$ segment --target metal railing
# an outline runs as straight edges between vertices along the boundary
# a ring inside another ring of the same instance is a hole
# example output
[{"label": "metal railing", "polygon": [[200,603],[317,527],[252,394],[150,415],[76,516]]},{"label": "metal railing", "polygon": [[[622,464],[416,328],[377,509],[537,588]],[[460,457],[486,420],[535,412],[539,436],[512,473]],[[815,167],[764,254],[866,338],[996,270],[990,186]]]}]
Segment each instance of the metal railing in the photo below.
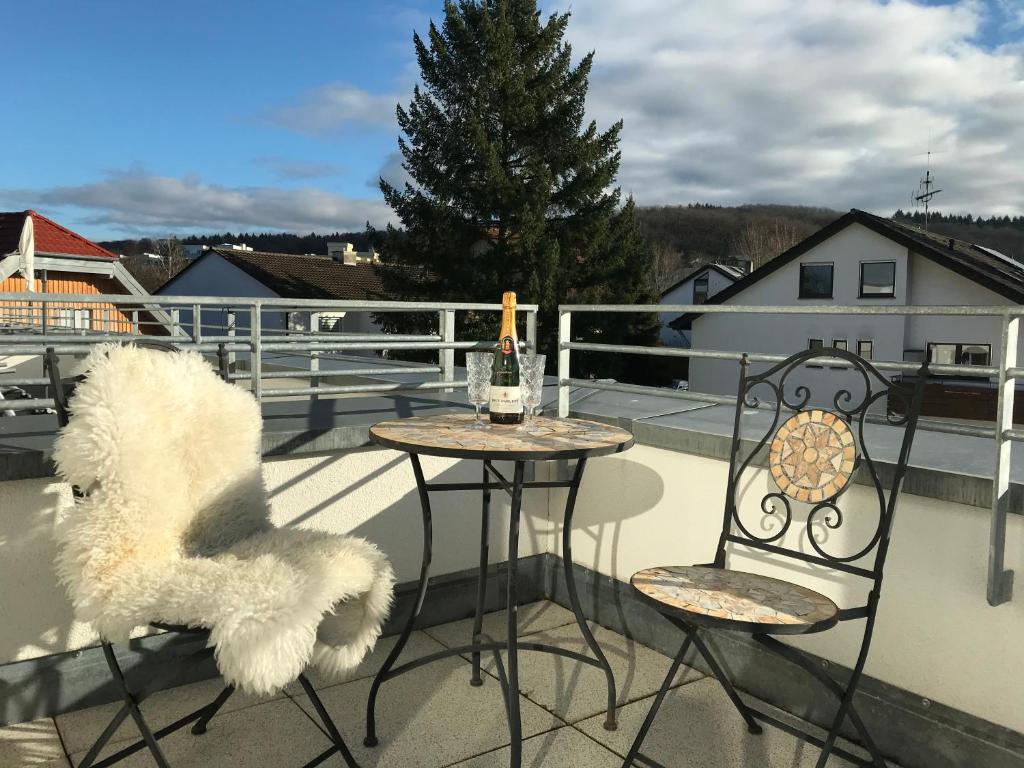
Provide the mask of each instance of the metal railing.
[{"label": "metal railing", "polygon": [[[1016,380],[1024,380],[1024,367],[1018,367],[1018,346],[1020,319],[1024,316],[1024,307],[1002,306],[839,306],[817,305],[797,306],[659,305],[563,305],[559,307],[558,344],[559,416],[569,415],[571,387],[637,394],[650,394],[709,404],[736,406],[736,397],[732,395],[696,392],[571,377],[571,353],[577,351],[684,358],[739,361],[745,354],[751,363],[779,363],[800,349],[795,348],[787,354],[769,354],[728,350],[620,345],[574,340],[572,333],[573,313],[699,314],[822,315],[938,316],[992,317],[999,320],[1001,327],[999,342],[992,345],[998,364],[980,365],[929,364],[929,374],[996,378],[996,419],[993,428],[920,419],[918,429],[992,439],[995,453],[991,504],[987,588],[987,600],[993,607],[1009,601],[1012,596],[1014,572],[1005,567],[1007,516],[1010,511],[1011,448],[1014,441],[1024,441],[1024,429],[1014,429],[1013,420]],[[902,361],[872,360],[871,364],[879,370],[913,374],[922,364]],[[849,367],[836,358],[834,368]],[[884,424],[884,416],[876,420]]]},{"label": "metal railing", "polygon": [[[40,356],[50,347],[59,355],[84,355],[90,346],[107,341],[151,340],[218,356],[221,374],[227,381],[247,382],[257,401],[265,398],[432,390],[449,391],[467,386],[465,381],[455,381],[455,350],[492,349],[497,341],[456,339],[456,313],[495,313],[494,325],[497,329],[501,304],[385,301],[369,302],[197,296],[150,296],[0,293],[0,359]],[[383,331],[372,321],[372,314],[437,314],[437,333],[391,334]],[[370,377],[419,376],[420,380],[324,386],[322,379],[346,376]],[[437,352],[436,365],[389,359],[386,365],[370,355],[377,353],[392,357],[401,351]],[[34,410],[54,406],[51,397],[0,401],[0,410]],[[536,305],[518,305],[525,318],[525,345],[536,347]],[[44,378],[0,375],[0,386],[45,386],[49,382]],[[309,379],[309,387],[263,387],[266,379]],[[365,366],[346,359],[347,367],[325,367],[323,363],[338,362],[340,352],[366,356]]]}]

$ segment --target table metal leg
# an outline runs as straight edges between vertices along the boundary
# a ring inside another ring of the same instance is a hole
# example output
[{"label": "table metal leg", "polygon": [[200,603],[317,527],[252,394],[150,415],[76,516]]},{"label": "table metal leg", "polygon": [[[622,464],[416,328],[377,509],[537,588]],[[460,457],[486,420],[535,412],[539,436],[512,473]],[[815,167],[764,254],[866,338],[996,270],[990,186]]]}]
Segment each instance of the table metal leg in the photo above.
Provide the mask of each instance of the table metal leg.
[{"label": "table metal leg", "polygon": [[[486,463],[483,468],[483,479],[481,525],[479,567],[476,604],[472,640],[474,644],[478,643],[482,632],[483,617],[486,599],[487,585],[487,572],[489,561],[489,532],[491,491],[486,485],[489,479]],[[480,666],[481,662],[481,653],[478,649],[472,653],[472,670],[471,685],[480,687],[483,683]]]},{"label": "table metal leg", "polygon": [[412,463],[420,499],[423,524],[423,550],[419,582],[414,606],[396,644],[373,680],[367,702],[365,747],[375,747],[378,743],[375,728],[375,705],[380,686],[389,677],[389,673],[407,643],[422,607],[429,579],[429,571],[432,555],[432,520],[429,495],[418,454],[409,454]]},{"label": "table metal leg", "polygon": [[510,731],[510,768],[519,768],[521,764],[522,732],[520,710],[518,675],[517,571],[520,521],[525,462],[516,461],[512,486],[508,548],[507,583],[507,675],[508,679],[507,698],[507,709]]},{"label": "table metal leg", "polygon": [[583,613],[577,591],[571,545],[572,523],[575,505],[581,481],[586,464],[586,458],[582,458],[577,461],[569,491],[564,513],[562,539],[564,573],[567,593],[579,628],[587,644],[605,673],[607,686],[607,711],[604,726],[606,730],[613,731],[617,729],[616,712],[616,691],[614,675],[607,658],[594,637]]}]

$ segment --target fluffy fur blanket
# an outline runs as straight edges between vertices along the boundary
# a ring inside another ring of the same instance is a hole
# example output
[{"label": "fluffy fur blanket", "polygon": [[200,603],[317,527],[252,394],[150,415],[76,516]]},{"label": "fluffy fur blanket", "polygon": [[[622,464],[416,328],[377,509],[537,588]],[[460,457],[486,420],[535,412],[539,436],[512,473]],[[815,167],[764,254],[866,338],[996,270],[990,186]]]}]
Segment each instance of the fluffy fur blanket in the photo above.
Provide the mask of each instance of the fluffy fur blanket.
[{"label": "fluffy fur blanket", "polygon": [[56,441],[55,459],[63,479],[89,492],[76,503],[59,535],[58,570],[80,619],[91,623],[105,640],[123,640],[134,627],[155,622],[207,627],[220,670],[227,681],[246,691],[268,695],[293,680],[311,663],[328,675],[340,675],[357,665],[375,642],[391,604],[394,579],[389,562],[375,546],[361,539],[311,530],[273,527],[260,466],[261,412],[249,392],[223,382],[196,353],[170,353],[128,346],[106,345],[95,350],[85,364],[87,376],[71,400],[71,420]]}]

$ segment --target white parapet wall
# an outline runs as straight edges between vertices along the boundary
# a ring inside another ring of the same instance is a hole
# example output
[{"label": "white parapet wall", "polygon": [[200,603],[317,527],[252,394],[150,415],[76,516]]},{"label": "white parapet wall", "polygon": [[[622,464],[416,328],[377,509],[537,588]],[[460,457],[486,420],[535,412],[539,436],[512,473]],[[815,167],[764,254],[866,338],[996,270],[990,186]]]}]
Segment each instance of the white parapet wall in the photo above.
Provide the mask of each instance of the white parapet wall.
[{"label": "white parapet wall", "polygon": [[[985,600],[989,523],[987,509],[903,494],[898,505],[876,627],[866,673],[891,684],[1019,732],[1024,732],[1024,655],[1020,649],[1024,631],[1024,600],[1019,593],[1013,602],[993,608]],[[574,562],[626,582],[635,571],[651,566],[708,562],[713,558],[721,529],[728,464],[724,461],[640,445],[621,455],[591,460],[581,491],[572,535]],[[734,557],[729,566],[794,580],[825,593],[843,607],[863,605],[865,580],[770,555],[766,557]],[[835,530],[815,529],[837,553],[857,552],[865,544],[864,532],[877,521],[877,504],[867,487],[857,486],[843,507],[847,513],[844,525]],[[862,635],[864,621],[852,621],[819,635],[792,640],[799,647],[849,667],[853,665]],[[743,508],[768,491],[766,475],[751,485],[743,499]],[[1024,518],[1012,515],[1007,538],[1011,543],[1024,541]],[[1024,568],[1024,551],[1011,545],[1006,565],[1020,574]],[[796,547],[806,520],[797,513],[786,541]],[[551,493],[551,520],[559,520],[565,492]],[[758,510],[745,508],[743,520],[771,525]],[[559,539],[553,536],[550,551],[560,555]]]},{"label": "white parapet wall", "polygon": [[[1024,732],[1024,667],[1020,647],[1024,632],[1024,597],[994,609],[984,601],[989,516],[982,508],[905,495],[898,508],[877,625],[867,673],[888,683],[1020,732]],[[639,445],[620,455],[590,461],[576,510],[573,543],[576,563],[626,582],[635,570],[655,565],[699,563],[712,558],[720,529],[727,468],[725,461]],[[400,581],[409,582],[418,576],[422,544],[420,506],[408,458],[390,450],[364,449],[270,459],[265,464],[265,475],[277,525],[300,525],[359,535],[378,543],[394,562]],[[0,664],[91,646],[96,640],[89,628],[73,622],[69,604],[53,573],[55,512],[70,501],[70,489],[53,479],[0,482]],[[432,573],[440,575],[477,566],[481,500],[473,491],[433,494],[434,554]],[[564,491],[531,490],[525,493],[520,555],[561,552],[560,533]],[[777,575],[816,587],[846,607],[864,598],[855,577],[835,577],[816,567],[778,559],[741,557],[732,562],[735,567]],[[863,623],[854,621],[823,634],[794,641],[806,650],[851,666]],[[873,505],[866,488],[854,487],[845,525],[827,532],[830,547],[855,546],[872,520]],[[453,483],[479,480],[480,464],[424,457],[427,477]],[[505,560],[508,504],[505,494],[493,493],[490,544],[492,562]],[[1011,516],[1008,542],[1024,541],[1024,518]],[[1009,548],[1007,566],[1024,573],[1024,553],[1015,544]],[[750,499],[766,492],[767,480],[753,482]],[[804,530],[798,517],[791,533]]]}]

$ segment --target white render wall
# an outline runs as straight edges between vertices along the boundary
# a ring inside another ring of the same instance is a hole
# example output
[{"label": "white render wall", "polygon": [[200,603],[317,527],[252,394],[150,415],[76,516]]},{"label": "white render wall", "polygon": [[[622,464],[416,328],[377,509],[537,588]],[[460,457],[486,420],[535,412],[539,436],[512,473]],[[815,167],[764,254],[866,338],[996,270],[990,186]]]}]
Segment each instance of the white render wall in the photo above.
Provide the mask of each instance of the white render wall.
[{"label": "white render wall", "polygon": [[[1020,665],[1020,638],[1024,636],[1024,592],[997,609],[985,601],[988,518],[986,509],[904,495],[898,508],[876,632],[866,672],[887,682],[1024,733],[1024,665]],[[712,557],[720,528],[727,464],[722,461],[638,445],[621,455],[591,460],[583,482],[572,538],[577,563],[626,582],[634,571],[653,565],[705,563]],[[277,524],[297,524],[364,536],[378,543],[393,560],[401,582],[418,576],[422,540],[419,505],[409,461],[396,451],[367,449],[349,452],[298,456],[266,461],[265,473]],[[70,501],[69,488],[51,480],[0,482],[0,663],[36,657],[95,644],[89,628],[73,623],[69,604],[53,574],[55,508]],[[434,575],[476,567],[480,496],[460,493],[434,494]],[[520,555],[560,551],[560,528],[564,491],[532,490],[525,493]],[[786,567],[749,557],[732,560],[733,566],[782,576],[821,590],[845,606],[864,596],[855,577],[828,577],[818,568],[782,561]],[[809,650],[847,665],[852,663],[862,623],[851,622],[827,633],[794,641]],[[830,542],[837,547],[857,542],[874,510],[865,488],[855,487],[849,493],[862,499]],[[427,477],[461,482],[478,479],[479,464],[424,457]],[[506,560],[507,501],[496,492],[490,539],[492,561]],[[1010,516],[1006,567],[1024,572],[1024,518]],[[768,481],[763,475],[749,493],[764,492]]]}]

